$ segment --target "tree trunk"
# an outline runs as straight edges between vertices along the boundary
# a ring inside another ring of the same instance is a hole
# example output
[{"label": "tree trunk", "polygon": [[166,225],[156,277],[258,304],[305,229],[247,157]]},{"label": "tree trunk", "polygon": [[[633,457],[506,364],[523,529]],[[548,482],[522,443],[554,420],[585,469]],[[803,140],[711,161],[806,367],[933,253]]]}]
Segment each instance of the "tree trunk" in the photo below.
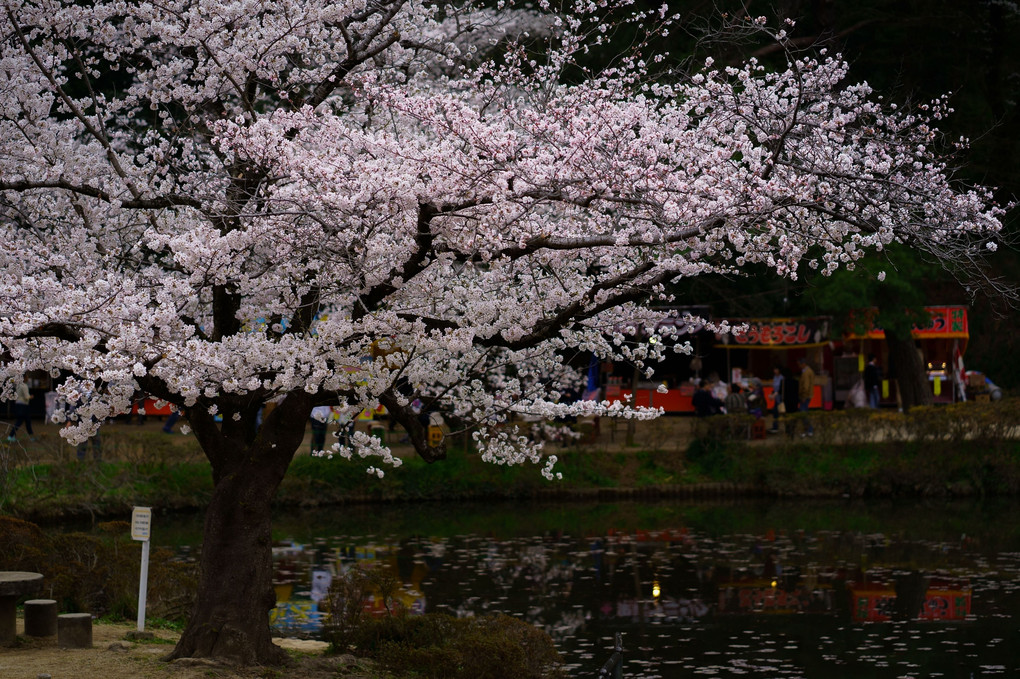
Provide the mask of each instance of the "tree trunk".
[{"label": "tree trunk", "polygon": [[214,426],[211,419],[200,415],[189,418],[213,468],[214,491],[206,514],[200,560],[200,578],[197,599],[183,634],[168,660],[185,657],[215,658],[237,665],[277,665],[286,661],[286,653],[272,642],[268,613],[276,604],[272,580],[271,502],[302,439],[310,407],[306,398],[298,398],[276,408],[256,436],[246,441],[237,434],[245,427],[225,422],[220,429]]},{"label": "tree trunk", "polygon": [[276,601],[272,583],[273,576],[270,504],[280,482],[270,468],[248,467],[226,475],[216,485],[206,514],[200,560],[200,580],[197,600],[184,633],[170,657],[215,657],[240,665],[281,663],[286,657],[284,651],[272,643],[268,616]]},{"label": "tree trunk", "polygon": [[913,339],[909,333],[905,336],[886,329],[885,333],[890,359],[890,365],[897,381],[902,407],[906,411],[915,406],[931,405],[934,401],[932,392],[922,359],[918,352]]}]

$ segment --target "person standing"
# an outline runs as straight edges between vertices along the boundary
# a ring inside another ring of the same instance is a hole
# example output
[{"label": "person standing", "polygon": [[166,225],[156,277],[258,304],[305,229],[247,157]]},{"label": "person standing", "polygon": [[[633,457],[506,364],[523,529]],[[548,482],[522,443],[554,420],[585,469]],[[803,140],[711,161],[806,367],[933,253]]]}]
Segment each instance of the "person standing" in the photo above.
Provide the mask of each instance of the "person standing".
[{"label": "person standing", "polygon": [[94,460],[99,461],[102,459],[102,441],[98,431],[88,439],[78,444],[76,448],[76,456],[79,461],[84,461],[87,455],[88,449],[91,446],[93,456]]},{"label": "person standing", "polygon": [[[102,458],[102,440],[98,426],[96,432],[87,439],[79,443],[76,447],[76,456],[79,461],[83,461],[87,458],[88,449],[91,447],[94,460],[99,462]],[[86,389],[80,398],[76,403],[70,404],[65,403],[65,408],[69,414],[68,419],[71,422],[80,420],[79,416],[75,414],[79,409],[83,405],[92,403],[93,397],[93,393],[90,389]],[[95,415],[88,415],[92,423],[101,423],[105,421],[105,418],[101,419]]]},{"label": "person standing", "polygon": [[332,415],[332,409],[328,406],[316,406],[311,410],[310,420],[312,437],[311,444],[311,453],[321,452],[325,450],[325,442],[328,425]]},{"label": "person standing", "polygon": [[727,414],[738,414],[747,413],[748,409],[747,404],[746,397],[742,389],[739,384],[734,383],[730,392],[724,401]]},{"label": "person standing", "polygon": [[763,386],[760,379],[754,377],[751,381],[747,398],[748,411],[757,418],[762,417],[768,408],[764,393]]},{"label": "person standing", "polygon": [[696,391],[692,398],[692,404],[698,417],[705,417],[715,415],[720,413],[724,403],[713,395],[704,380],[700,380]]},{"label": "person standing", "polygon": [[772,391],[772,396],[773,402],[771,410],[773,415],[773,424],[770,433],[779,434],[779,417],[781,413],[785,412],[785,378],[779,366],[774,366],[773,370]]},{"label": "person standing", "polygon": [[[801,373],[799,381],[798,393],[799,411],[807,414],[814,392],[815,376],[814,372],[804,357],[798,359],[798,363],[801,368]],[[804,436],[813,436],[814,431],[810,420],[804,419],[805,429]]]},{"label": "person standing", "polygon": [[26,380],[24,377],[15,388],[15,397],[14,412],[16,419],[13,429],[7,439],[10,443],[16,441],[16,433],[23,423],[30,438],[34,436],[31,420],[29,403],[30,405],[31,394]]},{"label": "person standing", "polygon": [[865,390],[867,395],[869,406],[873,409],[879,408],[880,401],[882,373],[881,369],[877,363],[877,359],[875,355],[871,354],[864,370],[864,376]]}]

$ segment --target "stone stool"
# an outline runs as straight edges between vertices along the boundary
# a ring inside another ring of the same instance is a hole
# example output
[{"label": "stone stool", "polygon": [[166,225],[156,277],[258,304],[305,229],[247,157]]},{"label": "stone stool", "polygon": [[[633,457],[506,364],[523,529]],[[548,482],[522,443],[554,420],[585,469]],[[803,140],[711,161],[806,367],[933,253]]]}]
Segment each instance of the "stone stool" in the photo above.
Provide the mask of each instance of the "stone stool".
[{"label": "stone stool", "polygon": [[67,613],[58,615],[57,626],[58,646],[62,648],[91,648],[93,644],[92,635],[92,616],[88,613]]},{"label": "stone stool", "polygon": [[24,618],[25,632],[26,636],[43,637],[57,636],[57,601],[50,599],[32,599],[24,602]]}]

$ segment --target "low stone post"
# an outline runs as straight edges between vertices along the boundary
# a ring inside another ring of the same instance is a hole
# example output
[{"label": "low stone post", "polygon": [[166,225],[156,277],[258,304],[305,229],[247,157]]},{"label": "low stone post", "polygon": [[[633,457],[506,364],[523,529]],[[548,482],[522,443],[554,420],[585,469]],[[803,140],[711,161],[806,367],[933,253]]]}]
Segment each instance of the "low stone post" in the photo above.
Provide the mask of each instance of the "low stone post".
[{"label": "low stone post", "polygon": [[24,602],[24,631],[27,636],[40,637],[48,637],[57,635],[57,601],[50,599],[33,599]]},{"label": "low stone post", "polygon": [[92,635],[92,616],[88,613],[68,613],[58,615],[57,628],[58,646],[62,648],[91,648],[93,644]]}]

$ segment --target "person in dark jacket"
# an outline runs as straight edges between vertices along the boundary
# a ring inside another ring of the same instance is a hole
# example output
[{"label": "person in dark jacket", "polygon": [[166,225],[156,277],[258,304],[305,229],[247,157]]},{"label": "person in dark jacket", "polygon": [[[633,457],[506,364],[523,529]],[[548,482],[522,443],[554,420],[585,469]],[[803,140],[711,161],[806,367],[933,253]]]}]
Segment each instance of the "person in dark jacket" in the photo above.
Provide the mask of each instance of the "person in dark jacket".
[{"label": "person in dark jacket", "polygon": [[874,409],[879,408],[880,398],[880,390],[882,378],[882,372],[875,355],[871,354],[864,370],[865,391],[868,399],[869,406]]},{"label": "person in dark jacket", "polygon": [[774,366],[773,370],[772,389],[772,405],[770,409],[773,416],[773,424],[769,433],[779,433],[779,417],[781,413],[780,404],[785,408],[785,401],[784,397],[786,389],[785,378],[779,366]]},{"label": "person in dark jacket", "polygon": [[692,404],[698,417],[703,417],[722,413],[723,402],[712,395],[704,380],[699,380],[697,389],[692,398]]}]

